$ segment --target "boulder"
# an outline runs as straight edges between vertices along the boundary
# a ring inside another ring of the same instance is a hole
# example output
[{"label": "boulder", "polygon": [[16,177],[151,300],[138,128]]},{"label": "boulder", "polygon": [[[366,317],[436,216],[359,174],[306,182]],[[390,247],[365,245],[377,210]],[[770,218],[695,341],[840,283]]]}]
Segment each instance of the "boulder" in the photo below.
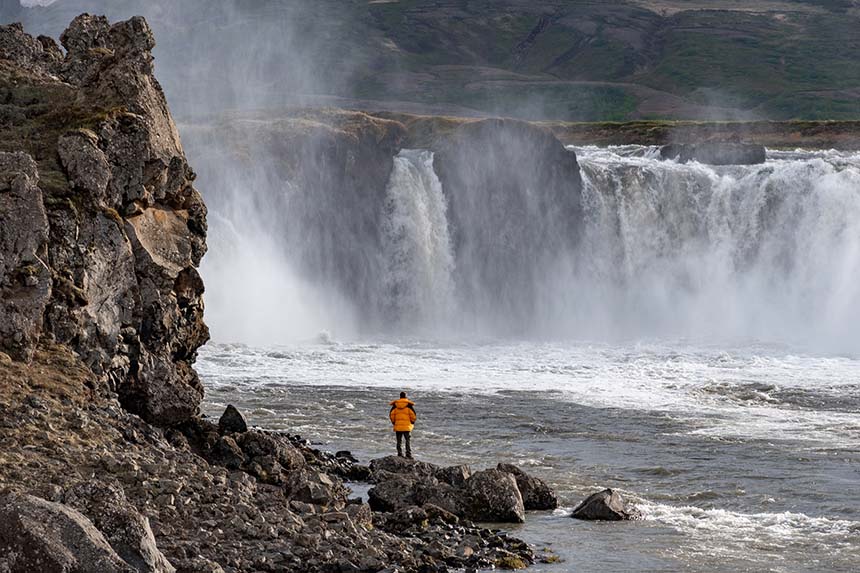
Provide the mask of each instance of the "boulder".
[{"label": "boulder", "polygon": [[437,469],[434,476],[440,481],[456,487],[462,487],[472,474],[471,469],[468,465],[457,465]]},{"label": "boulder", "polygon": [[0,554],[5,562],[6,570],[10,573],[48,572],[55,573],[136,573],[136,569],[121,559],[98,529],[82,514],[66,506],[29,495],[9,494],[0,497]]},{"label": "boulder", "polygon": [[388,512],[416,504],[414,490],[416,478],[412,476],[376,471],[374,476],[375,485],[368,492],[368,503],[373,511]]},{"label": "boulder", "polygon": [[96,482],[78,484],[65,495],[64,501],[88,517],[104,535],[110,545],[118,555],[140,573],[173,573],[175,569],[157,547],[148,519],[142,516],[127,500],[124,492],[120,487]]},{"label": "boulder", "polygon": [[468,500],[470,517],[477,521],[521,523],[525,521],[525,511],[523,500],[513,475],[496,469],[490,469],[474,473],[465,484],[465,490]]},{"label": "boulder", "polygon": [[219,430],[222,434],[233,433],[242,433],[248,431],[248,427],[244,416],[232,405],[228,405],[219,420],[218,424]]},{"label": "boulder", "polygon": [[660,151],[662,159],[671,159],[683,163],[694,161],[711,165],[741,165],[760,164],[766,162],[766,151],[764,145],[752,144],[733,141],[707,141],[702,143],[692,144],[669,144],[662,147]]},{"label": "boulder", "polygon": [[558,508],[558,500],[556,494],[543,480],[529,475],[518,467],[511,464],[500,463],[497,467],[498,470],[508,473],[514,476],[523,499],[524,506],[526,510],[551,510]]},{"label": "boulder", "polygon": [[615,521],[636,519],[639,513],[634,509],[632,510],[627,507],[622,497],[616,490],[610,489],[606,489],[589,496],[573,510],[571,517],[584,520],[604,520]]}]

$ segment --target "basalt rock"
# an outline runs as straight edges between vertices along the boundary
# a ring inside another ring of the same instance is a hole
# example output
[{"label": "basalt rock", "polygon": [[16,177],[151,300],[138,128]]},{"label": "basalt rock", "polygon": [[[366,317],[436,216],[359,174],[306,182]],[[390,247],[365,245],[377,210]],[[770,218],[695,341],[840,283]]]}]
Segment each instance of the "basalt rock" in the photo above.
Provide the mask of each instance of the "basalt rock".
[{"label": "basalt rock", "polygon": [[612,521],[629,520],[638,518],[638,512],[634,509],[628,508],[621,495],[616,490],[610,489],[606,489],[591,495],[578,505],[573,511],[571,517],[584,520],[605,520]]},{"label": "basalt rock", "polygon": [[0,498],[0,571],[15,573],[42,571],[60,573],[135,573],[136,569],[121,559],[111,547],[100,531],[82,514],[66,506],[29,495],[10,494]]},{"label": "basalt rock", "polygon": [[660,149],[661,158],[676,160],[681,163],[693,161],[711,165],[743,165],[760,164],[766,162],[766,151],[764,146],[757,144],[744,143],[737,141],[707,141],[702,143],[690,144],[667,144]]},{"label": "basalt rock", "polygon": [[508,473],[514,476],[518,487],[522,495],[524,506],[526,510],[550,510],[558,508],[558,500],[554,491],[541,479],[529,475],[521,469],[511,464],[500,463],[497,467],[498,470]]},{"label": "basalt rock", "polygon": [[48,224],[42,193],[38,186],[39,179],[36,163],[29,154],[20,153],[0,153],[0,349],[17,359],[27,361],[31,359],[35,345],[42,333],[44,312],[51,297],[51,271],[45,262],[47,252]]},{"label": "basalt rock", "polygon": [[521,523],[525,521],[525,510],[522,497],[513,475],[496,469],[490,469],[474,473],[465,484],[470,506],[470,517],[476,521],[505,522]]},{"label": "basalt rock", "polygon": [[[547,509],[558,505],[554,492],[542,481],[529,475],[515,466],[500,464],[498,469],[485,470],[473,473],[468,466],[454,466],[442,468],[432,464],[390,456],[372,461],[370,465],[374,487],[368,491],[370,507],[376,511],[387,512],[398,511],[413,506],[431,508],[462,519],[477,521],[506,522],[518,523],[524,521],[526,507],[524,503],[525,495],[529,501],[528,509]],[[523,484],[526,494],[521,493],[519,483]]]},{"label": "basalt rock", "polygon": [[232,405],[228,405],[221,417],[218,424],[219,430],[222,434],[227,433],[237,433],[246,432],[248,429],[247,423],[243,415]]},{"label": "basalt rock", "polygon": [[206,209],[193,184],[195,175],[186,162],[180,139],[152,67],[153,33],[141,17],[111,25],[105,18],[84,14],[75,19],[61,37],[65,56],[51,39],[29,37],[20,25],[0,26],[0,230],[0,350],[19,360],[30,361],[36,345],[45,340],[71,347],[95,374],[115,388],[124,406],[152,423],[168,426],[182,422],[195,413],[204,391],[192,367],[198,347],[209,338],[203,319],[202,283],[196,269],[205,251]]},{"label": "basalt rock", "polygon": [[156,542],[148,520],[139,513],[128,501],[122,489],[118,486],[98,483],[78,484],[64,496],[64,502],[86,515],[105,536],[107,541],[121,559],[135,568],[138,573],[173,573],[175,569],[156,546]]}]

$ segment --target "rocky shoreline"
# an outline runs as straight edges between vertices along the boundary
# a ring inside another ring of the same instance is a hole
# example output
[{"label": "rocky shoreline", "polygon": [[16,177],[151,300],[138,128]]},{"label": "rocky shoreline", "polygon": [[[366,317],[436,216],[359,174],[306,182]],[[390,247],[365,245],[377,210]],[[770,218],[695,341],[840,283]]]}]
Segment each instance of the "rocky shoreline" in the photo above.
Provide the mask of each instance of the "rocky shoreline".
[{"label": "rocky shoreline", "polygon": [[[152,66],[153,35],[142,17],[111,25],[105,18],[85,15],[77,17],[60,38],[65,52],[50,38],[28,36],[20,25],[0,26],[0,406],[0,571],[203,573],[259,571],[391,571],[442,572],[454,569],[520,568],[555,557],[480,522],[523,522],[527,510],[555,509],[556,496],[541,480],[507,464],[474,473],[468,466],[442,467],[387,457],[362,466],[347,452],[320,452],[298,436],[249,428],[238,410],[229,407],[217,424],[197,414],[204,389],[193,368],[197,349],[209,339],[203,316],[203,284],[196,269],[206,250],[206,211]],[[348,176],[357,156],[379,168],[357,185],[378,189],[385,180],[403,127],[361,115],[358,134],[327,128],[316,131]],[[535,143],[536,158],[551,150],[565,169],[547,174],[539,163],[526,176],[542,177],[561,191],[578,172],[576,161],[551,135],[522,123],[498,121],[462,131],[460,137],[487,139],[496,129]],[[456,138],[439,147],[444,177],[468,187],[464,175],[487,177],[455,162]],[[353,496],[345,480],[371,485],[368,501]]]}]

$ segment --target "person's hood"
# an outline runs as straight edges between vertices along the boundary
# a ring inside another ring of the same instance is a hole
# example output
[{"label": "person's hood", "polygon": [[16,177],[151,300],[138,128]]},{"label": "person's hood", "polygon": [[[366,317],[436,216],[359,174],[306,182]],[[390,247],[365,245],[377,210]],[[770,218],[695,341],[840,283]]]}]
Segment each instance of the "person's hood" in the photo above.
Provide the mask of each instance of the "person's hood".
[{"label": "person's hood", "polygon": [[416,404],[407,398],[401,398],[390,402],[390,405],[394,406],[398,408],[405,408],[412,405]]}]

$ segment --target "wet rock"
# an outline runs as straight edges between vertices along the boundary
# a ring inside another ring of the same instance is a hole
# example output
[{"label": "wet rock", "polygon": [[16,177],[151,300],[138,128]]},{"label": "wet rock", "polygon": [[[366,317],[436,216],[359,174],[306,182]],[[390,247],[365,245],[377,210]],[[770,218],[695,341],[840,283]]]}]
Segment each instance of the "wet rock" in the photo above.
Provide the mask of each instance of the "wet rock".
[{"label": "wet rock", "polygon": [[523,499],[524,506],[526,510],[551,510],[558,508],[558,500],[556,495],[552,489],[541,479],[531,476],[518,467],[511,464],[500,463],[497,467],[498,470],[508,473],[514,476]]},{"label": "wet rock", "polygon": [[228,405],[219,420],[218,424],[219,430],[222,434],[233,433],[242,433],[248,431],[248,427],[244,416],[232,405]]},{"label": "wet rock", "polygon": [[760,164],[766,162],[766,151],[764,146],[756,144],[743,143],[736,141],[708,141],[694,144],[671,144],[663,146],[660,151],[661,159],[671,159],[683,163],[694,161],[711,165],[741,165]]},{"label": "wet rock", "polygon": [[628,508],[620,494],[616,491],[612,489],[606,489],[589,496],[573,510],[571,517],[584,520],[604,520],[615,521],[636,519],[639,513],[634,509]]},{"label": "wet rock", "polygon": [[341,459],[346,460],[355,464],[357,464],[359,461],[350,451],[343,450],[335,452],[335,457]]},{"label": "wet rock", "polygon": [[0,497],[0,554],[6,562],[6,566],[10,572],[47,571],[62,573],[135,573],[135,569],[119,557],[95,526],[82,514],[66,506],[29,495],[10,494]]},{"label": "wet rock", "polygon": [[471,518],[477,521],[521,523],[525,521],[525,511],[523,500],[513,475],[494,469],[490,469],[474,473],[465,484],[465,488],[469,503]]}]

